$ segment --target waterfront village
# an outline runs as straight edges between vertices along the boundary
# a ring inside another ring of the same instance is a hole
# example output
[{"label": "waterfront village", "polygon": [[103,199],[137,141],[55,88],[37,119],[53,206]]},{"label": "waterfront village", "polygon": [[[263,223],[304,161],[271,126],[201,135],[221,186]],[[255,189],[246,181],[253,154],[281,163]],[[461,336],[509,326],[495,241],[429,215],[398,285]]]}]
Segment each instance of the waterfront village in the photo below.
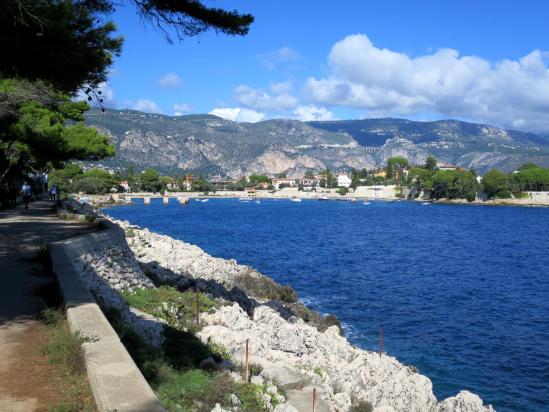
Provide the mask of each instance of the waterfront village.
[{"label": "waterfront village", "polygon": [[108,195],[111,201],[125,201],[129,194],[134,195],[140,194],[144,197],[177,197],[186,198],[198,196],[249,198],[257,197],[314,198],[321,200],[329,199],[350,200],[357,199],[412,199],[428,201],[437,200],[460,202],[491,202],[522,204],[549,204],[549,170],[530,163],[521,166],[511,173],[505,173],[496,169],[489,170],[481,176],[473,171],[439,161],[433,157],[427,157],[424,164],[413,165],[404,157],[396,156],[388,159],[385,166],[371,170],[344,170],[332,171],[327,169],[320,171],[308,170],[299,175],[283,173],[271,175],[255,173],[235,179],[217,175],[206,177],[191,173],[164,175],[153,169],[148,169],[138,172],[131,167],[119,169],[72,164],[67,165],[62,169],[52,171],[49,175],[49,186],[55,185],[61,193],[87,195]]}]

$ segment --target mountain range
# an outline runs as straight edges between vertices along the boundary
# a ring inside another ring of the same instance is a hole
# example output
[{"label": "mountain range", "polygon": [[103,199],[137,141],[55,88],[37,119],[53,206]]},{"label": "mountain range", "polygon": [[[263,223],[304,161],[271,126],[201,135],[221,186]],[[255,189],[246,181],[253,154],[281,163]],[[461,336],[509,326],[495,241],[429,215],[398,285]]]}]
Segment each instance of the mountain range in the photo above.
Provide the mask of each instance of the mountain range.
[{"label": "mountain range", "polygon": [[291,176],[300,176],[307,170],[317,171],[328,168],[334,171],[365,168],[371,169],[385,165],[389,157],[398,155],[406,157],[413,164],[422,164],[427,156],[432,155],[442,162],[475,169],[480,174],[493,167],[510,172],[527,161],[549,168],[549,139],[534,134],[501,129],[493,126],[450,120],[424,122],[390,118],[315,122],[275,119],[254,123],[238,123],[211,115],[170,116],[127,110],[107,110],[103,112],[92,109],[86,115],[86,124],[94,126],[109,136],[116,147],[116,157],[98,162],[103,166],[114,168],[132,165],[138,170],[152,167],[164,173],[193,173],[208,176],[216,175],[236,178],[253,173],[275,174],[285,172]]}]

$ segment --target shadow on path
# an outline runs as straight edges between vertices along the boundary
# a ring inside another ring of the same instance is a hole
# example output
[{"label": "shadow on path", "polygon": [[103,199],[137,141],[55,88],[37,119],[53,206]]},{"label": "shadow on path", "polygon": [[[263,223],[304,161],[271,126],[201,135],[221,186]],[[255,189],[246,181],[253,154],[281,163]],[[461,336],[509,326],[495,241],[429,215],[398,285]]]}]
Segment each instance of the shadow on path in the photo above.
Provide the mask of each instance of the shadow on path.
[{"label": "shadow on path", "polygon": [[[0,406],[2,410],[23,410],[28,411],[47,410],[48,397],[43,397],[51,387],[48,376],[41,376],[35,365],[17,357],[23,356],[23,349],[28,342],[36,339],[37,316],[47,305],[47,293],[54,281],[52,276],[48,272],[40,256],[45,254],[40,251],[49,243],[95,231],[95,227],[86,223],[58,219],[54,210],[54,201],[38,201],[30,204],[30,208],[25,211],[21,205],[18,209],[0,210]],[[16,390],[12,384],[18,381],[26,383],[22,390]],[[38,377],[43,379],[32,379],[31,385],[28,377]]]}]

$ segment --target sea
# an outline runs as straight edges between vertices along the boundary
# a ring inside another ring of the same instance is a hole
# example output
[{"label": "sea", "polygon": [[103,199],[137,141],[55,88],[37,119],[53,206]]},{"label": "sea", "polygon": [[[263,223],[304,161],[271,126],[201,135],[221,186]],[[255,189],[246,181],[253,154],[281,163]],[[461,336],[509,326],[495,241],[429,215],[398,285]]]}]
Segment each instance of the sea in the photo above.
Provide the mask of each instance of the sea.
[{"label": "sea", "polygon": [[368,350],[378,351],[380,330],[383,330],[383,351],[418,369],[432,380],[435,394],[439,400],[467,389],[477,394],[498,411],[549,411],[549,208],[427,204],[409,201],[387,202],[382,201],[356,202],[306,200],[295,202],[285,199],[244,202],[234,199],[191,200],[188,206],[181,206],[174,199],[166,206],[157,198],[147,206],[136,199],[134,204],[103,209],[108,215],[199,246],[209,254],[251,266],[281,283],[292,285],[304,303],[324,314],[335,314],[342,324],[346,335],[353,344]]}]

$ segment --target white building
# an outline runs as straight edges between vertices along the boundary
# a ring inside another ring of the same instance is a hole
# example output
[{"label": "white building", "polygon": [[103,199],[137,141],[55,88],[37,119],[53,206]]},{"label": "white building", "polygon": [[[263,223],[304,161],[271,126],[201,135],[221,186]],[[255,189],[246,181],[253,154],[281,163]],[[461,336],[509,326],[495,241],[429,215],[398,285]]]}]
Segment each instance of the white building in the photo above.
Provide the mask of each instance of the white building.
[{"label": "white building", "polygon": [[352,182],[350,177],[348,173],[340,173],[338,174],[337,175],[337,183],[338,187],[344,187],[349,188]]},{"label": "white building", "polygon": [[309,191],[314,190],[318,187],[320,186],[320,180],[315,178],[300,178],[298,184],[302,187],[304,191]]},{"label": "white building", "polygon": [[284,187],[293,187],[297,186],[297,183],[295,179],[281,178],[276,179],[276,178],[272,180],[272,182],[273,186],[278,190],[281,186]]}]

